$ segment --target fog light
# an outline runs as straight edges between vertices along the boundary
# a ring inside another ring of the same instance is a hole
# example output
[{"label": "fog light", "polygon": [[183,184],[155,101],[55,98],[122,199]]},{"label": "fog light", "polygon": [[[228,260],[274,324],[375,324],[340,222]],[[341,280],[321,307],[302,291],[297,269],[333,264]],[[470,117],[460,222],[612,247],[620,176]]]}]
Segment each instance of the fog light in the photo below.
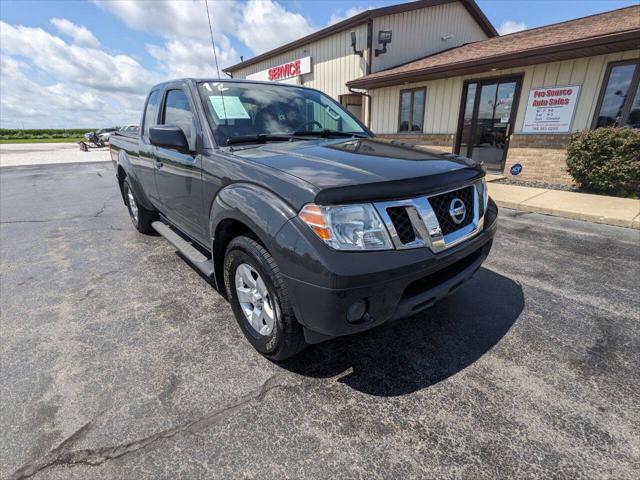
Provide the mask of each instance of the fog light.
[{"label": "fog light", "polygon": [[360,300],[350,305],[347,311],[347,321],[350,323],[356,323],[362,320],[363,316],[366,314],[367,308],[367,304],[366,300]]}]

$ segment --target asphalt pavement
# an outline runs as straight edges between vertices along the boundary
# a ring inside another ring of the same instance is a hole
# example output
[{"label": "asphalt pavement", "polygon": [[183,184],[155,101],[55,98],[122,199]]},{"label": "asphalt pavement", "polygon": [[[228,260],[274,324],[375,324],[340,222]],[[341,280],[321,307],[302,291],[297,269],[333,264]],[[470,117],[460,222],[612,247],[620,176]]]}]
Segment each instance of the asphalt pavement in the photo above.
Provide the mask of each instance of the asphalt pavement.
[{"label": "asphalt pavement", "polygon": [[491,256],[472,281],[427,312],[365,333],[316,345],[284,364],[272,364],[255,352],[243,337],[227,303],[160,237],[139,235],[131,225],[109,163],[12,167],[0,169],[0,289],[1,343],[0,478],[53,479],[363,478],[488,478],[637,478],[640,461],[640,290],[640,231],[504,210]]}]

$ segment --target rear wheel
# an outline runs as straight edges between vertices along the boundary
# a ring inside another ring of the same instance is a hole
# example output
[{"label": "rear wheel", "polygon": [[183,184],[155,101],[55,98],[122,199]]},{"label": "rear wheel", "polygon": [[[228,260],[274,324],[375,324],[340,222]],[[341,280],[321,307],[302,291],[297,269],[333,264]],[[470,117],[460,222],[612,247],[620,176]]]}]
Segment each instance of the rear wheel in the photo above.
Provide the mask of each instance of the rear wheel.
[{"label": "rear wheel", "polygon": [[243,333],[255,349],[268,358],[275,361],[285,360],[304,349],[306,345],[301,327],[296,320],[289,302],[288,293],[276,263],[273,258],[265,248],[253,239],[241,235],[232,240],[227,248],[224,264],[224,282],[234,314]]},{"label": "rear wheel", "polygon": [[131,187],[127,178],[125,178],[123,182],[123,192],[126,205],[128,209],[131,220],[135,228],[140,232],[146,234],[152,233],[154,231],[151,225],[153,221],[157,220],[157,215],[155,211],[149,210],[140,205],[136,196]]}]

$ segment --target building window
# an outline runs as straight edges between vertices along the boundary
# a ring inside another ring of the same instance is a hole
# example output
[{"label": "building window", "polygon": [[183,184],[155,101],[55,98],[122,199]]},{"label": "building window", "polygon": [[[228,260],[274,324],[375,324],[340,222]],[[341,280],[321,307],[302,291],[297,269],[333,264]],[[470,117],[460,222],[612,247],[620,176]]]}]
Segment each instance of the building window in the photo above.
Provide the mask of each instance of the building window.
[{"label": "building window", "polygon": [[640,91],[639,87],[640,73],[640,61],[634,59],[633,61],[619,62],[609,64],[607,69],[594,120],[593,128],[609,126],[627,126],[640,128]]},{"label": "building window", "polygon": [[398,128],[398,132],[422,132],[423,128],[424,115],[426,92],[425,88],[418,88],[420,89],[402,90],[400,94],[399,123]]}]

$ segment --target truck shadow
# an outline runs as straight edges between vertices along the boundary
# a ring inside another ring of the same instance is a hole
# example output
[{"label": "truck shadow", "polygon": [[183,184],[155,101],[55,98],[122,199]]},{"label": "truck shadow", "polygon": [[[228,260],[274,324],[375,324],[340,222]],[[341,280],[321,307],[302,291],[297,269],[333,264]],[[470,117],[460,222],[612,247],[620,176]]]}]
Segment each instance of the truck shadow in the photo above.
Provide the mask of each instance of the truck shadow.
[{"label": "truck shadow", "polygon": [[423,313],[387,324],[361,334],[335,339],[309,348],[297,356],[280,365],[286,369],[297,374],[315,378],[330,378],[345,373],[338,381],[364,393],[377,396],[396,396],[411,393],[433,385],[461,371],[479,359],[496,345],[506,334],[524,309],[524,296],[521,286],[513,280],[482,267],[472,280],[454,294]]}]

